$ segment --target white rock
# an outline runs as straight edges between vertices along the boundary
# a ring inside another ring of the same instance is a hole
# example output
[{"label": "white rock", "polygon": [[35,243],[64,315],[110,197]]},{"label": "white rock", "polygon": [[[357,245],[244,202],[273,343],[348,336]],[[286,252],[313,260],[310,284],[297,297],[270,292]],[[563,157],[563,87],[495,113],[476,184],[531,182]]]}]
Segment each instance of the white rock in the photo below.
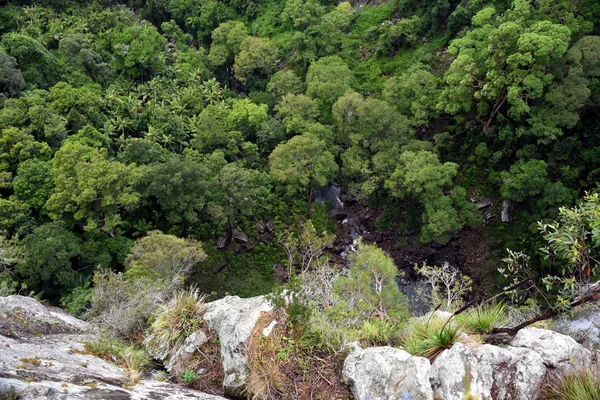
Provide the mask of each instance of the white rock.
[{"label": "white rock", "polygon": [[241,396],[245,387],[245,382],[249,373],[246,349],[248,341],[261,314],[272,310],[272,305],[262,296],[244,299],[236,296],[230,296],[207,304],[204,319],[210,329],[218,333],[221,346],[221,356],[224,372],[223,386],[226,394],[233,396]]},{"label": "white rock", "polygon": [[530,349],[539,354],[546,365],[561,371],[589,367],[592,363],[592,353],[570,337],[553,331],[536,328],[526,328],[519,331],[510,344],[512,347],[521,347]]},{"label": "white rock", "polygon": [[67,384],[53,381],[25,382],[19,380],[0,378],[0,394],[14,392],[21,394],[19,400],[104,400],[108,399],[115,400],[178,400],[185,399],[208,400],[225,400],[222,397],[206,394],[176,385],[149,380],[143,381],[132,387],[124,388],[103,383],[73,384]]},{"label": "white rock", "polygon": [[350,387],[356,399],[385,400],[398,400],[407,398],[413,400],[431,400],[433,393],[429,381],[430,362],[425,358],[412,356],[404,350],[390,347],[372,347],[364,350],[360,349],[351,353],[345,360],[342,374],[344,380]]},{"label": "white rock", "polygon": [[271,333],[274,328],[277,324],[278,322],[275,320],[274,320],[265,328],[264,328],[262,332],[263,336],[267,337],[270,336]]},{"label": "white rock", "polygon": [[450,349],[441,353],[433,363],[431,371],[431,382],[433,391],[446,400],[462,400],[465,393],[465,384],[469,375],[471,394],[476,394],[484,398],[502,400],[506,399],[527,400],[533,398],[546,373],[546,369],[540,356],[531,350],[520,348],[503,348],[486,344],[470,347],[462,343],[457,343]]}]

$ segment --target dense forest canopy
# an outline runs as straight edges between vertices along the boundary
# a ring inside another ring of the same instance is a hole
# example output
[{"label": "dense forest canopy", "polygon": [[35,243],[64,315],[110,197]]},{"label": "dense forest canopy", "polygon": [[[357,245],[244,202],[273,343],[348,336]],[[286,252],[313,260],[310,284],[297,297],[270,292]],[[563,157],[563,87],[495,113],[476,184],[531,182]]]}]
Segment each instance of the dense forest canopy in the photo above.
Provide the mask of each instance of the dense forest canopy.
[{"label": "dense forest canopy", "polygon": [[[515,213],[513,224],[490,223],[487,228],[498,248],[509,247],[529,251],[534,267],[550,271],[557,266],[536,255],[541,246],[535,222],[557,218],[560,206],[570,206],[598,185],[600,174],[600,5],[596,0],[392,0],[385,2],[332,2],[328,0],[133,0],[121,3],[106,0],[88,1],[0,1],[0,229],[2,233],[0,292],[30,289],[76,313],[88,306],[93,273],[126,270],[127,279],[163,271],[161,248],[182,248],[181,263],[189,267],[188,250],[202,263],[185,270],[203,290],[246,295],[269,292],[277,280],[272,267],[287,258],[277,238],[308,217],[318,232],[332,230],[325,205],[314,201],[317,189],[336,181],[350,196],[400,223],[409,246],[446,243],[464,228],[481,224],[483,217],[472,200],[487,197],[512,202]],[[259,243],[243,251],[236,250],[235,237]],[[272,238],[256,238],[267,222],[273,220]],[[201,240],[204,250],[193,247]]]}]

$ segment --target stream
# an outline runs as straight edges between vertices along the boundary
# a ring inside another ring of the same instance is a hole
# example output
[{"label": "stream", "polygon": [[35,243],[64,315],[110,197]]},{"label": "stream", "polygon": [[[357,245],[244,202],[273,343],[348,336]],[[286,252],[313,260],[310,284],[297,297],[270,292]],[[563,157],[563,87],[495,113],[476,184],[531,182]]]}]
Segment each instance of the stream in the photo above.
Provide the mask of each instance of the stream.
[{"label": "stream", "polygon": [[[342,194],[340,186],[331,184],[320,189],[316,195],[316,201],[327,204],[332,208],[331,213],[337,221],[336,227],[337,235],[332,247],[332,261],[343,266],[342,274],[348,273],[349,258],[350,254],[356,251],[357,244],[361,238],[368,243],[377,243],[375,233],[368,230],[363,222],[372,220],[375,216],[358,207],[351,207],[357,202]],[[412,271],[405,271],[399,267],[399,271],[405,272],[396,278],[400,290],[408,297],[410,313],[417,315],[422,315],[428,312],[430,308],[428,304],[425,304],[419,296],[418,291],[423,285],[420,281],[412,277]]]}]

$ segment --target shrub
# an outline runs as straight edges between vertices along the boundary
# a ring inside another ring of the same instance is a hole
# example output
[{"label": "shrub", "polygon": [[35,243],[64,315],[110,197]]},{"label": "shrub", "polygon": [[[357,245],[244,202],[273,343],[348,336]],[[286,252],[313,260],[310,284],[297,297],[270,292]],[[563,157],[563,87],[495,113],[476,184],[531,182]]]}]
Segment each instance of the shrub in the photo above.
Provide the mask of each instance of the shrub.
[{"label": "shrub", "polygon": [[415,269],[418,274],[422,276],[425,283],[430,289],[426,292],[423,291],[419,294],[429,303],[434,306],[441,305],[441,310],[450,311],[459,308],[463,303],[463,296],[470,291],[472,286],[472,281],[468,276],[461,274],[460,270],[446,262],[440,266],[430,266],[424,263],[422,266],[415,265]]},{"label": "shrub", "polygon": [[455,321],[443,319],[434,316],[429,319],[424,317],[412,320],[405,334],[402,345],[405,350],[413,355],[425,357],[432,361],[444,350],[449,348],[459,341],[459,337],[461,329],[461,325]]},{"label": "shrub", "polygon": [[[326,264],[321,265],[309,271],[303,271],[298,277],[291,279],[279,302],[276,298],[275,304],[287,303],[286,310],[292,323],[299,323],[305,327],[305,334],[310,336],[312,342],[335,352],[342,348],[344,344],[353,341],[359,341],[366,345],[396,344],[399,340],[397,325],[408,317],[407,299],[399,290],[395,280],[398,271],[391,258],[382,250],[373,245],[365,245],[361,243],[356,253],[351,256],[350,270],[347,276],[342,276],[338,271]],[[303,320],[297,320],[296,315],[301,315]]]},{"label": "shrub", "polygon": [[600,400],[600,375],[597,370],[576,370],[552,377],[547,385],[546,394],[546,398],[550,400]]},{"label": "shrub", "polygon": [[153,354],[160,355],[160,357],[172,357],[175,353],[183,344],[187,337],[199,329],[205,309],[205,296],[201,295],[199,291],[195,288],[179,292],[175,296],[167,305],[163,306],[155,321],[151,324],[149,334],[144,342],[147,349]]},{"label": "shrub", "polygon": [[481,305],[470,312],[461,317],[460,320],[467,330],[480,334],[490,333],[494,328],[502,325],[502,323],[505,318],[505,304],[489,304],[487,305]]},{"label": "shrub", "polygon": [[92,292],[90,309],[85,317],[108,331],[113,335],[126,339],[140,339],[148,325],[148,320],[158,308],[168,300],[170,291],[166,288],[167,283],[159,280],[152,280],[144,278],[133,280],[126,280],[122,273],[118,273],[108,270],[98,270],[93,277],[94,287]]},{"label": "shrub", "polygon": [[181,379],[184,383],[188,384],[192,383],[197,380],[198,376],[195,372],[189,369],[188,369],[181,371]]}]

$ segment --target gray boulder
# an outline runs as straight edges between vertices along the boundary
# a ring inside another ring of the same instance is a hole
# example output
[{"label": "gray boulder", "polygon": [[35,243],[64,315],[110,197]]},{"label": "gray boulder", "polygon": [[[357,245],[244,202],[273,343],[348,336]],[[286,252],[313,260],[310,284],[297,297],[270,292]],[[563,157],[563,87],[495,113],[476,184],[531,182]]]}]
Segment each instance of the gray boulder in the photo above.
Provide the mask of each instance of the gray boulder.
[{"label": "gray boulder", "polygon": [[394,400],[398,399],[425,400],[431,400],[433,393],[429,381],[430,363],[426,358],[412,356],[404,350],[385,346],[354,350],[345,360],[342,375],[344,380],[350,387],[356,399],[363,400]]},{"label": "gray boulder", "polygon": [[526,328],[519,331],[510,344],[512,347],[520,347],[530,349],[538,353],[546,366],[556,369],[560,372],[569,370],[589,367],[592,363],[593,358],[591,352],[575,341],[572,337],[548,330],[536,328]]},{"label": "gray boulder", "polygon": [[72,316],[57,308],[51,307],[46,307],[33,298],[15,295],[4,297],[0,297],[0,335],[19,338],[32,337],[51,334],[64,334],[90,332],[94,329],[91,325]]},{"label": "gray boulder", "polygon": [[204,319],[210,329],[218,333],[221,346],[221,356],[224,372],[223,386],[226,394],[233,396],[242,396],[249,371],[246,350],[249,339],[261,314],[272,310],[272,304],[263,296],[244,299],[236,296],[229,296],[207,304]]},{"label": "gray boulder", "polygon": [[71,399],[176,399],[186,398],[208,400],[222,399],[175,385],[153,380],[145,380],[134,386],[129,385],[129,378],[123,369],[88,353],[85,348],[85,341],[96,341],[98,337],[95,332],[93,326],[66,314],[58,309],[45,307],[34,299],[20,296],[0,297],[0,398],[7,393],[18,393],[21,400],[34,399],[38,400]]},{"label": "gray boulder", "polygon": [[70,384],[52,381],[26,382],[15,379],[6,379],[0,378],[0,394],[19,393],[19,400],[149,400],[176,400],[185,399],[208,400],[226,400],[221,397],[203,393],[167,383],[149,380],[140,382],[134,386],[130,386],[126,389],[113,385],[102,383],[92,383]]},{"label": "gray boulder", "polygon": [[468,375],[471,393],[479,395],[485,398],[502,400],[506,399],[523,400],[533,399],[546,373],[546,368],[540,356],[532,350],[521,348],[505,348],[489,345],[468,346],[462,343],[457,343],[450,349],[443,352],[433,363],[431,371],[431,382],[433,391],[446,400],[462,400],[465,393],[465,384]]}]

